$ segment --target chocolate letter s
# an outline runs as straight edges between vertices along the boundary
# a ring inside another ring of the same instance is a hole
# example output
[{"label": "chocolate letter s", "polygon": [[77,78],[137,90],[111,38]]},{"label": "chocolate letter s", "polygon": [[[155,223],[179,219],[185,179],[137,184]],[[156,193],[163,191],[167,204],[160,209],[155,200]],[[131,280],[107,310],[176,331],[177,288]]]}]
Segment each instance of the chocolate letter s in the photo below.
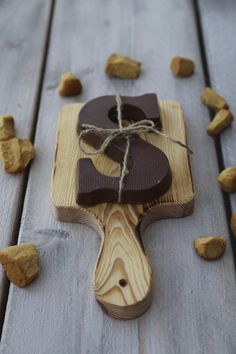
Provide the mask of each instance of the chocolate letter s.
[{"label": "chocolate letter s", "polygon": [[[169,163],[167,157],[161,150],[137,136],[135,136],[130,145],[128,164],[129,173],[125,177],[122,192],[122,203],[139,204],[150,202],[164,194],[171,184],[171,173]],[[116,203],[118,199],[119,183],[119,177],[111,177],[103,175],[97,171],[90,158],[83,158],[78,161],[77,194],[76,201],[81,205],[92,206],[104,202]],[[83,124],[91,124],[101,128],[117,128],[116,96],[105,96],[94,99],[86,104],[80,111],[77,129],[79,133]],[[145,94],[145,95],[134,97],[122,96],[122,113],[123,117],[137,121],[144,119],[149,119],[153,121],[156,127],[161,128],[161,124],[157,96],[154,94]],[[115,161],[122,163],[126,146],[126,142],[125,138],[120,138],[113,141],[105,151],[108,156]],[[99,148],[105,137],[100,135],[90,133],[83,137],[87,143],[95,148]]]}]

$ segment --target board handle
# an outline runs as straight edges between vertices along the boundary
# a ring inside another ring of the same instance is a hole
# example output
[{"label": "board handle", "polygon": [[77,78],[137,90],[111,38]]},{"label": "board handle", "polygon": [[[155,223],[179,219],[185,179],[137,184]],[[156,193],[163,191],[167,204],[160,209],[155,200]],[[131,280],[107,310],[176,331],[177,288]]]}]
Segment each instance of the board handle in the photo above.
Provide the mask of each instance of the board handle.
[{"label": "board handle", "polygon": [[104,233],[102,239],[100,251],[95,268],[93,283],[95,295],[105,312],[113,317],[121,319],[132,319],[139,316],[145,312],[150,305],[151,301],[151,286],[152,278],[150,261],[146,254],[141,240],[137,231],[137,218],[128,206],[115,205],[109,206],[109,210],[104,217]]}]

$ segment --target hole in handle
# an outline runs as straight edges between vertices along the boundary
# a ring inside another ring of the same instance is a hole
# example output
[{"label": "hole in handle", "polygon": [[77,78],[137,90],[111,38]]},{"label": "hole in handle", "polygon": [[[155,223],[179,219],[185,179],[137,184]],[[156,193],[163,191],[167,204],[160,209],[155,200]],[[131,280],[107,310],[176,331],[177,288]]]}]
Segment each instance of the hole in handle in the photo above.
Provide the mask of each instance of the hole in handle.
[{"label": "hole in handle", "polygon": [[124,279],[120,279],[119,282],[120,286],[125,287],[127,285],[127,281]]}]

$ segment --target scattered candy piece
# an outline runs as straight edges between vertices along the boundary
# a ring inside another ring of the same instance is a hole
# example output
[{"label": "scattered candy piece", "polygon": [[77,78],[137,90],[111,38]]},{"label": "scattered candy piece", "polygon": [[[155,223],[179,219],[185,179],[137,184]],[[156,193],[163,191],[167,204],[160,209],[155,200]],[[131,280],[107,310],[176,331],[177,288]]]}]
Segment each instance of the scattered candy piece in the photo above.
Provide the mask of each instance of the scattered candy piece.
[{"label": "scattered candy piece", "polygon": [[229,107],[225,99],[216,92],[209,87],[206,87],[202,93],[201,97],[203,102],[208,106],[216,110],[225,109],[229,108]]},{"label": "scattered candy piece", "polygon": [[12,138],[12,139],[5,141],[0,144],[0,151],[1,159],[3,163],[5,171],[9,173],[16,173],[20,172],[26,168],[29,163],[34,157],[34,148],[32,144],[28,139],[24,139]]},{"label": "scattered candy piece", "polygon": [[39,273],[40,269],[38,265],[38,254],[35,245],[31,243],[25,243],[19,245],[13,246],[0,250],[0,261],[5,271],[7,276],[11,282],[20,287],[24,287],[28,285],[36,278]]},{"label": "scattered candy piece", "polygon": [[198,238],[194,240],[194,246],[196,251],[199,256],[205,259],[210,260],[215,260],[221,258],[225,252],[227,241],[224,237],[214,236],[204,236]]},{"label": "scattered candy piece", "polygon": [[82,85],[80,79],[73,74],[69,72],[66,72],[61,76],[61,80],[58,89],[58,91],[61,96],[70,96],[79,95],[82,91]]},{"label": "scattered candy piece", "polygon": [[190,76],[194,73],[195,67],[195,66],[194,62],[190,59],[182,57],[178,57],[178,56],[172,59],[170,67],[174,75],[181,77],[186,77]]},{"label": "scattered candy piece", "polygon": [[236,213],[233,213],[231,217],[231,229],[234,237],[236,238]]},{"label": "scattered candy piece", "polygon": [[140,73],[141,63],[122,55],[116,54],[112,54],[108,59],[107,61],[105,70],[106,74],[112,76],[125,79],[134,79],[138,77]]},{"label": "scattered candy piece", "polygon": [[3,141],[8,140],[14,137],[15,136],[14,123],[14,118],[11,116],[0,116],[0,141]]},{"label": "scattered candy piece", "polygon": [[234,167],[229,167],[223,170],[218,177],[218,182],[219,182],[222,189],[223,190],[227,192],[232,192],[230,193],[236,192],[236,166]]},{"label": "scattered candy piece", "polygon": [[227,127],[232,124],[233,118],[231,112],[225,109],[220,109],[214,118],[210,123],[208,126],[207,131],[208,134],[212,136],[216,136],[219,134]]}]

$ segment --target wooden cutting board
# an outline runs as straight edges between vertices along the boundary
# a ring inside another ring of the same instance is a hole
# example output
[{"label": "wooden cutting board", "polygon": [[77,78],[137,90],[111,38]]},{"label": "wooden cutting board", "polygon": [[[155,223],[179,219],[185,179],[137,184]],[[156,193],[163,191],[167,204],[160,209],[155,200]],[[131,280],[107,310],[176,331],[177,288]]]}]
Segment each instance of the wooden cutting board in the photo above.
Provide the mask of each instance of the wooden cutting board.
[{"label": "wooden cutting board", "polygon": [[[132,205],[103,203],[92,207],[81,207],[76,204],[76,169],[78,159],[88,157],[92,159],[95,166],[101,173],[111,176],[119,176],[120,170],[119,164],[110,159],[105,155],[87,156],[79,150],[76,128],[79,112],[83,104],[71,104],[64,106],[61,110],[59,118],[56,143],[56,148],[51,190],[51,199],[56,218],[61,221],[84,223],[95,229],[101,237],[101,246],[94,272],[93,285],[96,298],[108,314],[118,319],[132,319],[144,313],[151,304],[152,276],[151,264],[142,243],[141,237],[145,229],[150,223],[161,219],[183,217],[193,212],[194,192],[188,155],[185,149],[153,133],[142,133],[142,138],[163,150],[168,157],[172,173],[172,185],[168,192],[159,199],[147,204]],[[174,101],[161,101],[160,106],[163,131],[186,144],[186,135],[183,114],[180,104]]]}]

